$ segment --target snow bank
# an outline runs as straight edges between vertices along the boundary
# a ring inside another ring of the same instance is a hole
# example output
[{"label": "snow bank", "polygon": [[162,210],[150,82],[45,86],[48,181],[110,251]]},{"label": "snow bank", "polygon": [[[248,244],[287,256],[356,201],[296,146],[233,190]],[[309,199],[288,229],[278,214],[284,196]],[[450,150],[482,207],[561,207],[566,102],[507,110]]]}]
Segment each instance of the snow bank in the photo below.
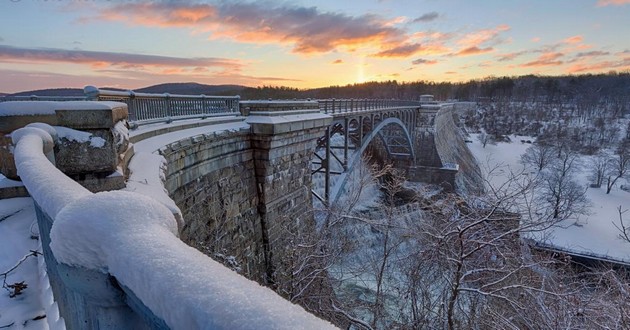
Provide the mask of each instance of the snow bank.
[{"label": "snow bank", "polygon": [[177,220],[179,228],[183,228],[184,222],[181,213],[181,211],[175,203],[170,197],[164,187],[166,160],[163,156],[147,152],[136,152],[132,158],[129,164],[130,173],[125,190],[139,193],[146,196],[151,197],[165,205],[175,216]]},{"label": "snow bank", "polygon": [[185,329],[258,329],[262,328],[279,329],[319,329],[332,328],[332,325],[306,312],[300,307],[285,300],[269,289],[238,275],[195,249],[186,245],[176,237],[177,227],[172,214],[164,205],[148,197],[124,191],[111,191],[87,196],[73,202],[59,213],[51,231],[51,249],[60,262],[111,273],[122,284],[131,289],[152,311],[172,328]]},{"label": "snow bank", "polygon": [[[7,284],[23,282],[29,286],[19,295],[13,298],[9,298],[9,293],[3,289],[0,289],[0,328],[7,328],[6,325],[14,324],[7,329],[22,329],[41,330],[48,329],[46,322],[49,315],[46,311],[46,306],[40,302],[40,292],[48,286],[48,282],[40,281],[38,274],[38,262],[43,263],[43,256],[29,257],[9,274],[6,280]],[[36,216],[31,198],[13,198],[0,200],[0,232],[3,236],[0,240],[0,272],[5,272],[13,267],[32,250],[42,251],[38,245],[39,241],[29,238],[37,232],[37,226],[34,222]],[[32,320],[43,315],[47,315],[45,319]]]}]

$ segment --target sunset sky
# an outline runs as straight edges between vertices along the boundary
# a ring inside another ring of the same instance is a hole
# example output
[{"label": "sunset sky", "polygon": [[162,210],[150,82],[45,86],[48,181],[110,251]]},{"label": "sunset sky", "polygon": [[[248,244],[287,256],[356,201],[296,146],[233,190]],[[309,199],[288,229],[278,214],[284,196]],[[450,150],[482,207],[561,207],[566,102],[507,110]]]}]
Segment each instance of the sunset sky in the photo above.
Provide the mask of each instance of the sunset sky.
[{"label": "sunset sky", "polygon": [[208,84],[277,85],[305,88],[380,80],[417,81],[458,81],[495,76],[579,74],[630,70],[630,0],[370,0],[280,1],[140,0],[0,0],[0,92],[92,85],[132,89],[165,82],[196,82]]}]

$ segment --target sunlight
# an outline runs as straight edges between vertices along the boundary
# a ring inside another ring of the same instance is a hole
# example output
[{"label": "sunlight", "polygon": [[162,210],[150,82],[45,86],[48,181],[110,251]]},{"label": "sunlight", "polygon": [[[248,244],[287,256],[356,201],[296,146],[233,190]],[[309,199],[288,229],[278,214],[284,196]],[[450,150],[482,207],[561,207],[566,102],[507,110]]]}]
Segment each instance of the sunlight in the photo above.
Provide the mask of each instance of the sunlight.
[{"label": "sunlight", "polygon": [[362,57],[359,59],[359,63],[357,66],[357,83],[363,83],[366,81],[365,78],[364,66],[365,68],[364,61],[364,57]]}]

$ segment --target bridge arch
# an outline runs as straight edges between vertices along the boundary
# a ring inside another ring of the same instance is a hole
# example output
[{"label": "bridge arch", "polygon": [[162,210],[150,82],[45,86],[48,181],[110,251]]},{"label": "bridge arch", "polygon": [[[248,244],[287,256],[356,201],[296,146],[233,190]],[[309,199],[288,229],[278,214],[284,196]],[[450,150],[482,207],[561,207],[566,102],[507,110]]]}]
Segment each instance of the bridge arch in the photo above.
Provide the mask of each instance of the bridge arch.
[{"label": "bridge arch", "polygon": [[329,205],[333,204],[338,200],[348,181],[349,177],[353,170],[372,140],[377,137],[381,138],[385,144],[386,150],[390,158],[394,155],[387,140],[383,135],[384,130],[388,127],[393,126],[401,132],[407,145],[409,152],[409,156],[412,161],[415,160],[415,154],[413,146],[413,141],[410,133],[405,124],[399,119],[394,117],[392,118],[387,118],[378,123],[374,129],[364,136],[361,142],[360,148],[357,149],[348,162],[347,169],[342,172],[333,187],[329,199]]}]

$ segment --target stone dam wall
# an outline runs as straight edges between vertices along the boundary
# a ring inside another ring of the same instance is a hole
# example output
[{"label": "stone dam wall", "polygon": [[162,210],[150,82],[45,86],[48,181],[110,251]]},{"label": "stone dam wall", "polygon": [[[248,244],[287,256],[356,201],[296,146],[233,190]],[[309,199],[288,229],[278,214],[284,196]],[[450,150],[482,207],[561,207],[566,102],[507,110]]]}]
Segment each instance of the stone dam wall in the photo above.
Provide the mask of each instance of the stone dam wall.
[{"label": "stone dam wall", "polygon": [[458,125],[459,120],[457,120],[458,112],[471,105],[466,103],[458,103],[442,107],[435,116],[435,132],[434,140],[437,151],[443,164],[449,163],[458,165],[459,169],[455,177],[455,190],[464,194],[475,194],[483,192],[483,176],[478,164],[465,142],[462,129]]}]

